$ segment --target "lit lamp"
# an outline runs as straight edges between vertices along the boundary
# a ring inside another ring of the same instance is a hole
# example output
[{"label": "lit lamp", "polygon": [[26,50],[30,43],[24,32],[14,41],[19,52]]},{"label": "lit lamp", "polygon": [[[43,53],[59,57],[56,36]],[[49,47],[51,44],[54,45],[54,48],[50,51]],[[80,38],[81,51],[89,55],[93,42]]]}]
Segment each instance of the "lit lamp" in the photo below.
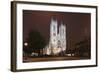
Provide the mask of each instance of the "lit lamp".
[{"label": "lit lamp", "polygon": [[28,46],[28,43],[26,42],[23,44],[26,46]]}]

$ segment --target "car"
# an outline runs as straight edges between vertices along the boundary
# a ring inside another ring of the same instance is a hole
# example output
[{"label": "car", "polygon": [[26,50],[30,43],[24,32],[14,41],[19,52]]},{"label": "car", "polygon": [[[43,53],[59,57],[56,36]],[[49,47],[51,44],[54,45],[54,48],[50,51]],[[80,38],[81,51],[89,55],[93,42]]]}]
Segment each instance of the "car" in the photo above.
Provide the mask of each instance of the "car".
[{"label": "car", "polygon": [[38,56],[38,53],[34,53],[34,52],[30,55],[33,56]]}]

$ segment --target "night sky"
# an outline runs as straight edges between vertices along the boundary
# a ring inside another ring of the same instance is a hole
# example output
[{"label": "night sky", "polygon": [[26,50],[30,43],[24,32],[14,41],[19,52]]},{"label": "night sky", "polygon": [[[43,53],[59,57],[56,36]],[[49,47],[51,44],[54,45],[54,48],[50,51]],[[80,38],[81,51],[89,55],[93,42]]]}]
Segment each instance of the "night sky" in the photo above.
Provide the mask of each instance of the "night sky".
[{"label": "night sky", "polygon": [[23,37],[24,43],[28,37],[29,32],[34,29],[34,30],[38,30],[46,40],[47,43],[49,41],[50,33],[50,27],[51,19],[52,17],[56,19],[57,19],[58,23],[58,25],[60,25],[62,21],[66,26],[66,34],[67,48],[69,49],[73,49],[74,45],[85,38],[85,37],[89,37],[90,35],[91,28],[89,27],[91,27],[90,23],[91,25],[90,21],[91,22],[90,18],[92,18],[89,16],[92,16],[88,13],[78,13],[60,12],[44,11],[39,11],[27,10],[23,10]]}]

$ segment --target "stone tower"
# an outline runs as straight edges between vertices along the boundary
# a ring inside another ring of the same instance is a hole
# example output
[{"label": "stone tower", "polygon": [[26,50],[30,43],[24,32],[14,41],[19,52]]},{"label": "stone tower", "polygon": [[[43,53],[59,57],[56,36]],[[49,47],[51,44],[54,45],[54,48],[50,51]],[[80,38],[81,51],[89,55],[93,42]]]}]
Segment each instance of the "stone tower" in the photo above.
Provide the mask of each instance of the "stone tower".
[{"label": "stone tower", "polygon": [[53,18],[51,19],[50,28],[50,40],[48,46],[46,47],[47,51],[47,54],[50,55],[58,55],[59,53],[63,53],[64,54],[66,50],[66,27],[62,22],[59,26],[58,28],[58,25],[57,20]]}]

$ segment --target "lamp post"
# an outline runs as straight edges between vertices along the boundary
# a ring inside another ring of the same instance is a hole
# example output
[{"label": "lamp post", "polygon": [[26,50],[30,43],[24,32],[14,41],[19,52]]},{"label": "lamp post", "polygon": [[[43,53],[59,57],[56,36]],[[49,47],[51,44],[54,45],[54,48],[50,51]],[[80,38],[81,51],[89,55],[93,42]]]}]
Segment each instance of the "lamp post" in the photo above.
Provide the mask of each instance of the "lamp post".
[{"label": "lamp post", "polygon": [[[24,44],[25,47],[23,48],[26,49],[28,48],[28,43],[26,41]],[[28,54],[26,53],[24,53],[24,56],[26,56],[25,59],[27,58]]]}]

